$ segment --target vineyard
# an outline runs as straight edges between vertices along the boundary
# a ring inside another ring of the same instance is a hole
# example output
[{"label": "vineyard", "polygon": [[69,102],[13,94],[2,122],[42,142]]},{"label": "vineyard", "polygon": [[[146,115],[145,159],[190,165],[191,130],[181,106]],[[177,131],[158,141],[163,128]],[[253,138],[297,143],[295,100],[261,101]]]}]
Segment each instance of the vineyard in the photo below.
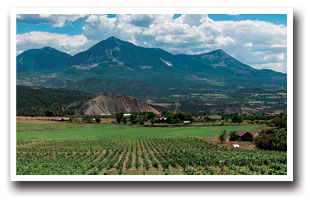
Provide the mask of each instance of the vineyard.
[{"label": "vineyard", "polygon": [[56,141],[19,141],[17,144],[17,175],[88,175],[145,174],[179,174],[232,175],[278,175],[287,174],[287,159],[286,152],[255,150],[231,150],[198,138],[190,137],[185,138],[149,138],[127,139],[88,140]]}]

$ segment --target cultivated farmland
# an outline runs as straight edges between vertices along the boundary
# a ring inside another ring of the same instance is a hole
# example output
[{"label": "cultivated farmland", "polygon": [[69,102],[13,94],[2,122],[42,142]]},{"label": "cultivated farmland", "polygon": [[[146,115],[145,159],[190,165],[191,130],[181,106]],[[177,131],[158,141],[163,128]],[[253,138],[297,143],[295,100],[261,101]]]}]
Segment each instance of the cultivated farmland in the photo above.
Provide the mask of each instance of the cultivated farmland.
[{"label": "cultivated farmland", "polygon": [[286,152],[267,151],[257,150],[230,150],[197,138],[141,138],[139,139],[114,139],[95,141],[53,141],[30,143],[31,144],[19,143],[17,147],[17,174],[22,175],[94,175],[117,174],[197,174],[218,175],[222,174],[229,175],[251,175],[286,174]]},{"label": "cultivated farmland", "polygon": [[223,130],[235,130],[240,129],[251,131],[259,130],[259,125],[214,126],[162,127],[153,127],[133,126],[114,124],[101,124],[97,125],[85,124],[37,124],[17,123],[17,175],[91,175],[130,174],[135,175],[152,174],[173,174],[182,175],[186,174],[227,175],[251,175],[286,174],[286,152],[241,149],[237,150],[232,150],[226,146],[206,140],[211,137],[215,137]]}]

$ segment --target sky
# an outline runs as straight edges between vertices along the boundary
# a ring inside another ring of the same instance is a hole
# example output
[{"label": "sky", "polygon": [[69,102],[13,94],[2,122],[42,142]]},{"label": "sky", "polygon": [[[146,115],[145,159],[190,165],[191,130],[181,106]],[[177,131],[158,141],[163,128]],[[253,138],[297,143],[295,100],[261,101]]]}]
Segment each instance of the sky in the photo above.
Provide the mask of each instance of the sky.
[{"label": "sky", "polygon": [[79,52],[86,50],[98,42],[112,36],[131,42],[139,46],[161,48],[173,54],[199,54],[208,52],[217,49],[222,49],[226,52],[240,61],[257,69],[269,69],[281,72],[286,73],[287,43],[287,19],[285,14],[244,14],[236,15],[214,14],[171,14],[161,15],[141,14],[123,15],[125,14],[79,15],[22,14],[16,16],[17,28],[16,38],[17,48],[17,55],[28,49],[42,48],[48,46],[73,55]]}]

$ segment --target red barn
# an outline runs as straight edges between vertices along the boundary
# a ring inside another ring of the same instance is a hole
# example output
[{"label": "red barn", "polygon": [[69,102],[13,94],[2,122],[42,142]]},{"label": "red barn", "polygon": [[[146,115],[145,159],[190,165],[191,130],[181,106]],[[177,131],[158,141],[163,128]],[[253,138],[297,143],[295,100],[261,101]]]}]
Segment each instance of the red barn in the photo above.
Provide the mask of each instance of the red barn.
[{"label": "red barn", "polygon": [[253,141],[253,135],[247,131],[239,130],[235,132],[237,133],[236,134],[239,136],[239,140],[244,141]]}]

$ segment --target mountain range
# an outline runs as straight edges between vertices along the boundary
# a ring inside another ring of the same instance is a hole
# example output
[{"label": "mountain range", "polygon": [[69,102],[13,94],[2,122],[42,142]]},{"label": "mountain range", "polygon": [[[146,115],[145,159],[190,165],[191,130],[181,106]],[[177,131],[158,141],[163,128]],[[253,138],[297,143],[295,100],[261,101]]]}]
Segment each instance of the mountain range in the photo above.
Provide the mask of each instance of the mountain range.
[{"label": "mountain range", "polygon": [[239,61],[220,49],[202,54],[191,55],[181,54],[175,55],[159,48],[146,48],[134,45],[133,43],[123,41],[114,37],[111,37],[96,44],[87,50],[72,56],[68,54],[50,47],[45,47],[41,49],[32,49],[24,52],[17,56],[17,84],[29,86],[37,86],[53,88],[63,88],[79,90],[89,93],[98,93],[105,91],[133,96],[143,98],[148,98],[154,96],[167,96],[193,90],[202,89],[225,90],[238,90],[244,88],[257,88],[269,90],[277,90],[286,89],[286,74],[269,70],[259,70],[251,67]]}]

